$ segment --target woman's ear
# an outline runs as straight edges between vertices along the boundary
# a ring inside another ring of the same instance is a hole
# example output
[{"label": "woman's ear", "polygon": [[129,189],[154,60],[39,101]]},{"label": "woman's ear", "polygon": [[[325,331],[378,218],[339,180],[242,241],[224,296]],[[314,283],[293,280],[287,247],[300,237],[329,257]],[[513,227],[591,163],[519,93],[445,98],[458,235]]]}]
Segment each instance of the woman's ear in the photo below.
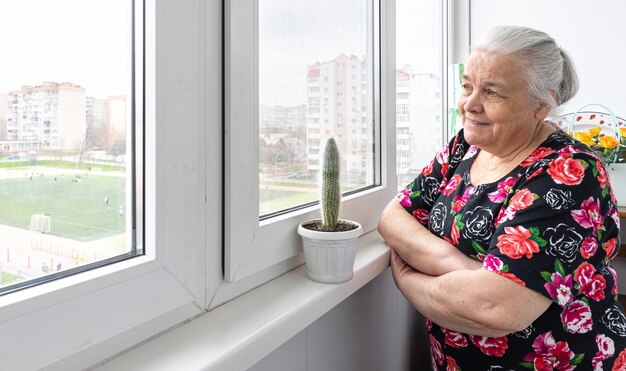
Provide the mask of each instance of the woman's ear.
[{"label": "woman's ear", "polygon": [[[541,102],[539,102],[539,106],[536,111],[535,116],[536,120],[542,121],[548,116],[551,110],[551,109],[548,104]],[[554,89],[550,89],[550,93],[555,100],[556,102],[556,99],[557,91]]]},{"label": "woman's ear", "polygon": [[537,109],[535,113],[535,118],[539,121],[543,122],[550,112],[551,110],[549,106],[547,104],[543,103],[539,103],[539,107]]}]

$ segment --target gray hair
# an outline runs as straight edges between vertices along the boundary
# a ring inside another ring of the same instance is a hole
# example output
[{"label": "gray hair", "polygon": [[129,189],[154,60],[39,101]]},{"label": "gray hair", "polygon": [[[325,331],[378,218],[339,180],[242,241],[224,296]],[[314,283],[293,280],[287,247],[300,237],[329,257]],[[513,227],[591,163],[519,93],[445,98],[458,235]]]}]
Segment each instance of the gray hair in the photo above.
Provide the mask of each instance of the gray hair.
[{"label": "gray hair", "polygon": [[499,53],[507,55],[515,55],[521,58],[526,69],[528,80],[530,98],[547,105],[550,109],[550,115],[555,115],[555,109],[571,99],[578,90],[578,79],[574,64],[568,53],[557,45],[554,39],[544,32],[527,27],[503,25],[495,27],[472,45],[472,50],[480,50],[490,53]]}]

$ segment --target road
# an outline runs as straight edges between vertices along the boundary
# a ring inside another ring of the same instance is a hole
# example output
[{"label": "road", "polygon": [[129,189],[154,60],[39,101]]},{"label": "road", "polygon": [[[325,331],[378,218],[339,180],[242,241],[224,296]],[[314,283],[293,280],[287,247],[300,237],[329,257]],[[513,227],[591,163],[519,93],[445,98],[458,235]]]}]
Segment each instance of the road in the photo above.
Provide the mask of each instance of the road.
[{"label": "road", "polygon": [[46,262],[50,269],[48,273],[56,272],[59,262],[62,270],[74,267],[121,254],[130,251],[123,245],[124,237],[120,236],[89,242],[83,242],[39,232],[32,231],[0,224],[0,263],[3,271],[15,274],[22,280],[43,276],[47,273],[42,270],[42,264]]}]

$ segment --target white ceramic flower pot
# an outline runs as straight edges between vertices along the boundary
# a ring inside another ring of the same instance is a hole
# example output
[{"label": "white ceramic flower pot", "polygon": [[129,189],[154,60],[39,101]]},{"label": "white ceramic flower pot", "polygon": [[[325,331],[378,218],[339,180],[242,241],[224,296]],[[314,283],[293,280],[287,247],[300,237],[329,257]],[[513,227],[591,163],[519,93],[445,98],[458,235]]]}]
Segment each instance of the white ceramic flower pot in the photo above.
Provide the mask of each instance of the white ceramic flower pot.
[{"label": "white ceramic flower pot", "polygon": [[352,221],[348,222],[358,225],[358,228],[349,231],[339,232],[324,232],[309,230],[302,226],[313,221],[309,220],[300,224],[298,228],[298,233],[302,238],[307,268],[307,276],[314,281],[324,283],[339,283],[347,281],[351,279],[353,275],[353,269],[356,253],[356,248],[355,243],[358,237],[362,234],[363,228],[359,223]]}]

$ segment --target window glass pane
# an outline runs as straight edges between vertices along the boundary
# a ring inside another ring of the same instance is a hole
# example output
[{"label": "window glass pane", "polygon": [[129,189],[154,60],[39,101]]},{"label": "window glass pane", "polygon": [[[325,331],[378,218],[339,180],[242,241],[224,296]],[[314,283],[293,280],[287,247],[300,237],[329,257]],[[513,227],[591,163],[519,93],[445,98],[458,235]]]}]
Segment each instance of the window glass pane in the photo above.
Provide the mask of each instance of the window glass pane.
[{"label": "window glass pane", "polygon": [[441,10],[442,2],[438,0],[415,1],[411,0],[396,0],[396,27],[396,135],[398,187],[404,188],[435,155],[443,143],[442,92],[442,19]]},{"label": "window glass pane", "polygon": [[372,185],[374,181],[374,161],[373,146],[374,130],[372,84],[373,58],[371,45],[373,38],[371,19],[371,1],[355,0],[259,0],[259,211],[261,216],[302,205],[319,199],[318,182],[325,140],[330,134],[336,137],[342,160],[342,183],[344,192]]},{"label": "window glass pane", "polygon": [[0,72],[0,267],[0,293],[80,271],[136,252],[130,237],[134,218],[134,181],[132,175],[132,118],[134,113],[132,61],[133,45],[133,0],[8,0],[0,2],[0,32],[3,36],[3,49]]}]

